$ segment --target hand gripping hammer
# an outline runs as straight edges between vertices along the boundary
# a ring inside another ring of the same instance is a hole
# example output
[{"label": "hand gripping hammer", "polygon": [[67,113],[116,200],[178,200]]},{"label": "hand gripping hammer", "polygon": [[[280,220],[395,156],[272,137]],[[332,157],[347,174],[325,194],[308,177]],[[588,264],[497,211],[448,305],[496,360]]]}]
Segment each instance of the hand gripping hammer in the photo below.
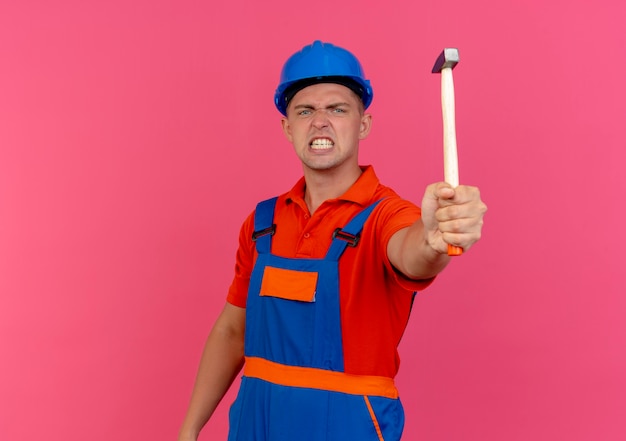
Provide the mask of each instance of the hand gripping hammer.
[{"label": "hand gripping hammer", "polygon": [[[456,140],[454,87],[452,70],[459,61],[459,53],[457,48],[445,48],[437,59],[431,73],[441,73],[441,91],[443,122],[444,167],[444,180],[454,188],[459,186],[457,145]],[[463,248],[449,244],[448,247],[448,255],[453,256],[457,256],[463,254]]]}]

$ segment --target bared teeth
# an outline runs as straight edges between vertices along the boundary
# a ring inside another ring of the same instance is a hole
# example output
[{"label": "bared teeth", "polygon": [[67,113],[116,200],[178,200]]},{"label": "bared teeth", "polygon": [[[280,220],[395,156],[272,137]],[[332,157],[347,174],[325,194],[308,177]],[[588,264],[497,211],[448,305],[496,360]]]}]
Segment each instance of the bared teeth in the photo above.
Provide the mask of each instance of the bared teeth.
[{"label": "bared teeth", "polygon": [[316,139],[311,143],[311,147],[313,148],[320,149],[327,149],[332,148],[334,144],[331,140],[327,139]]}]

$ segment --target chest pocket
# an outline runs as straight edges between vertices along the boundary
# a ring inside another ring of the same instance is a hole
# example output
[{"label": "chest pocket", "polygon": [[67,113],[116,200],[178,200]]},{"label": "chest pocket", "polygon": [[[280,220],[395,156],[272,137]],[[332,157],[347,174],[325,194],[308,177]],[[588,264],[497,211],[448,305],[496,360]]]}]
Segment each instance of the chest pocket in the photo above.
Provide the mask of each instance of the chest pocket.
[{"label": "chest pocket", "polygon": [[305,302],[315,302],[318,278],[318,272],[309,272],[266,266],[264,272],[260,290],[260,296],[274,297],[289,300]]}]

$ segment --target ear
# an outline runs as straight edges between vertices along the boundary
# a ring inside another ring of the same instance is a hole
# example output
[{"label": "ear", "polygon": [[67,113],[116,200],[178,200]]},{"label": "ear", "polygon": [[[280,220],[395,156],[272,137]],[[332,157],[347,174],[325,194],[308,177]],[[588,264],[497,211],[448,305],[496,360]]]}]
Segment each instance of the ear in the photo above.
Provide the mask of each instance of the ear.
[{"label": "ear", "polygon": [[370,114],[364,114],[361,118],[360,128],[359,135],[359,139],[366,139],[369,134],[371,129],[372,121],[372,115]]},{"label": "ear", "polygon": [[282,128],[285,135],[289,142],[293,142],[293,138],[291,130],[291,127],[287,118],[283,117],[281,120]]}]

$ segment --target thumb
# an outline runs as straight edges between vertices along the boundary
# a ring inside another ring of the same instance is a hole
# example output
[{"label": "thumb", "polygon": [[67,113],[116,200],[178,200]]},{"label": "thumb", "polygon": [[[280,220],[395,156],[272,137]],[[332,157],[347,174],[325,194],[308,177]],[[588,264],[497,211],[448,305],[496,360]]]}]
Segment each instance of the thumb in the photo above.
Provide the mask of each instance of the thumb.
[{"label": "thumb", "polygon": [[439,183],[430,184],[425,191],[422,202],[422,210],[431,208],[435,210],[443,205],[441,201],[452,199],[454,198],[455,192],[451,185],[445,182],[437,182]]}]

